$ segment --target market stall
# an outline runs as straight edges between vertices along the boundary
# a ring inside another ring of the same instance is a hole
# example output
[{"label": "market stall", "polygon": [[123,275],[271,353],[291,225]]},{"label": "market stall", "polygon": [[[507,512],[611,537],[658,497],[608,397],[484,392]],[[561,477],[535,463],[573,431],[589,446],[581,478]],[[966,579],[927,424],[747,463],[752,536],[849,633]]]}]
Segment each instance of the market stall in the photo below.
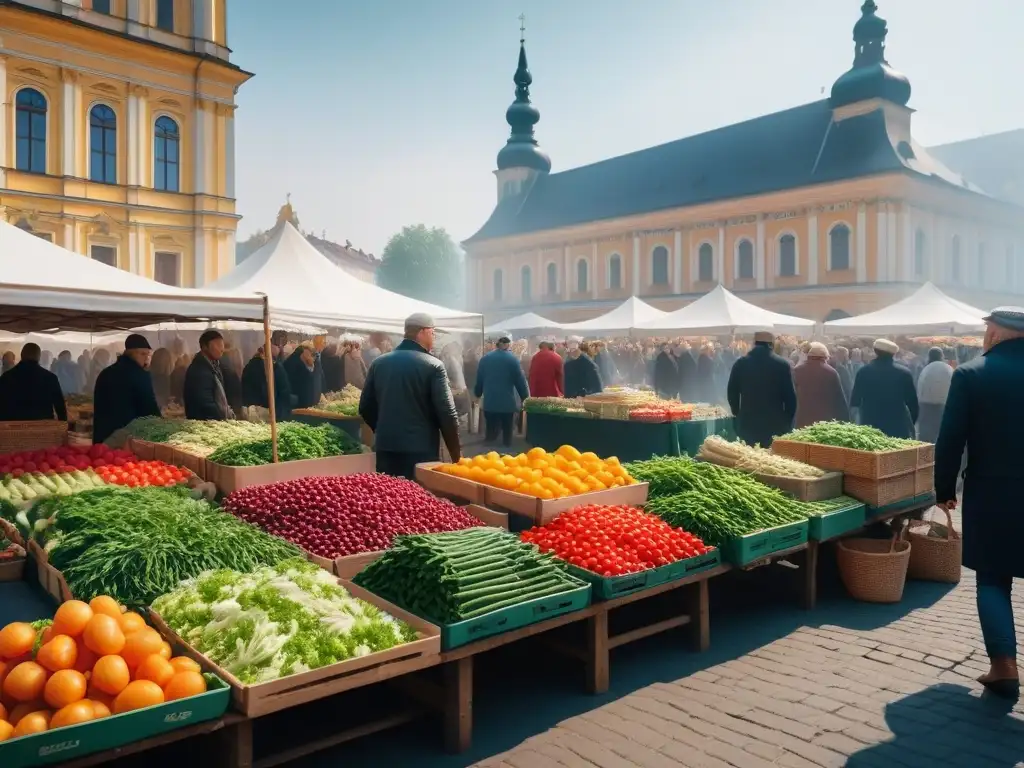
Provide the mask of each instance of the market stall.
[{"label": "market stall", "polygon": [[929,281],[909,296],[877,311],[857,316],[826,322],[824,326],[826,334],[856,336],[864,335],[875,336],[902,334],[944,334],[961,335],[983,331],[985,327],[983,319],[987,313],[948,296]]},{"label": "market stall", "polygon": [[485,328],[485,335],[489,338],[496,338],[501,335],[520,336],[534,336],[560,332],[562,326],[558,323],[531,312],[528,312],[499,322]]},{"label": "market stall", "polygon": [[561,324],[561,331],[588,336],[627,336],[636,328],[664,317],[667,313],[648,304],[634,295],[607,313],[581,322]]},{"label": "market stall", "polygon": [[720,285],[719,285],[692,303],[633,329],[632,335],[639,337],[673,335],[724,335],[750,333],[765,330],[807,336],[815,326],[814,321],[769,311],[741,299]]}]

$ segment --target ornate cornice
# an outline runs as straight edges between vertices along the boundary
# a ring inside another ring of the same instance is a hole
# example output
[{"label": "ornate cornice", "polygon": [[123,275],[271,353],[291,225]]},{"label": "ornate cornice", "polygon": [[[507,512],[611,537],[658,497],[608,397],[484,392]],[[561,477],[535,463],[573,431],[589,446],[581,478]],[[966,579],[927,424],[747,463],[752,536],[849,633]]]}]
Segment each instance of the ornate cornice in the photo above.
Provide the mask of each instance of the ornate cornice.
[{"label": "ornate cornice", "polygon": [[75,84],[79,82],[80,76],[80,72],[76,70],[65,67],[61,67],[60,70],[60,78],[63,83]]},{"label": "ornate cornice", "polygon": [[136,84],[130,85],[129,91],[130,95],[138,98],[147,99],[151,93],[148,87]]}]

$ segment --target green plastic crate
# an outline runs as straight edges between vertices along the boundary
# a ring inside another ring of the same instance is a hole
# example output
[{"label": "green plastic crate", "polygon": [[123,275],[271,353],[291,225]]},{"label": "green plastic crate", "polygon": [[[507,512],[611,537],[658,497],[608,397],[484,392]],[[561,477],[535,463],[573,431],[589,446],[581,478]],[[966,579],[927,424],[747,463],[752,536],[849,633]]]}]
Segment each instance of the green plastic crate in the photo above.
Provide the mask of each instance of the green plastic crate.
[{"label": "green plastic crate", "polygon": [[866,520],[866,506],[862,504],[856,504],[847,508],[833,511],[823,515],[809,517],[809,538],[818,541],[830,540],[863,527]]},{"label": "green plastic crate", "polygon": [[932,490],[928,492],[908,499],[905,499],[886,505],[879,507],[867,506],[867,520],[869,521],[876,517],[893,513],[901,510],[928,503],[934,503],[936,496]]},{"label": "green plastic crate", "polygon": [[0,765],[4,768],[23,768],[61,763],[99,752],[109,750],[223,716],[230,702],[230,689],[226,683],[213,675],[206,675],[209,689],[204,694],[90,722],[0,743]]},{"label": "green plastic crate", "polygon": [[735,566],[743,566],[767,556],[770,552],[770,543],[768,531],[761,531],[740,537],[732,538],[726,541],[722,548],[723,556],[725,560]]},{"label": "green plastic crate", "polygon": [[592,593],[591,584],[583,584],[578,588],[552,595],[539,598],[450,625],[440,625],[442,650],[449,650],[481,639],[511,631],[542,621],[586,608],[590,603]]},{"label": "green plastic crate", "polygon": [[721,561],[720,551],[716,549],[710,552],[646,571],[614,577],[605,577],[593,572],[570,565],[567,566],[570,573],[580,579],[589,582],[593,588],[593,600],[608,600],[632,594],[672,581],[684,578],[716,567]]},{"label": "green plastic crate", "polygon": [[768,530],[769,540],[769,553],[778,552],[802,545],[807,543],[808,539],[809,524],[807,520],[797,522],[774,528]]}]

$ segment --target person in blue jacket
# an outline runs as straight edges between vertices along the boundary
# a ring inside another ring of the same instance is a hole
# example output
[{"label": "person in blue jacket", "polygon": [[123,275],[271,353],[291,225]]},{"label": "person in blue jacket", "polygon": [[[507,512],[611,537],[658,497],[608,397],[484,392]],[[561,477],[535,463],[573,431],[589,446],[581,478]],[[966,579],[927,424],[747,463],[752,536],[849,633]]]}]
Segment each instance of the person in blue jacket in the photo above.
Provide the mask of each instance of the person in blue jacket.
[{"label": "person in blue jacket", "polygon": [[496,442],[500,430],[503,445],[507,447],[512,444],[513,423],[514,417],[529,394],[528,385],[519,360],[510,350],[511,338],[501,336],[495,349],[482,358],[478,368],[474,391],[476,397],[481,398],[485,422],[485,440],[489,443]]}]

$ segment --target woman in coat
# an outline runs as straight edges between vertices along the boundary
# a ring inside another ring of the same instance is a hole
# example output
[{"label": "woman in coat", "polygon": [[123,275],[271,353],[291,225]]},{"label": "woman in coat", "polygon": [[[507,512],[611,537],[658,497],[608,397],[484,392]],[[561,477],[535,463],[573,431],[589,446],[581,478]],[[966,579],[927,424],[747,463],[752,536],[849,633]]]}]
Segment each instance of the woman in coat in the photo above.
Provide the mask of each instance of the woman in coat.
[{"label": "woman in coat", "polygon": [[813,342],[809,347],[806,360],[795,367],[793,374],[797,400],[795,423],[796,428],[802,428],[818,422],[832,420],[849,421],[849,410],[838,372],[828,365],[829,352],[823,343]]}]

